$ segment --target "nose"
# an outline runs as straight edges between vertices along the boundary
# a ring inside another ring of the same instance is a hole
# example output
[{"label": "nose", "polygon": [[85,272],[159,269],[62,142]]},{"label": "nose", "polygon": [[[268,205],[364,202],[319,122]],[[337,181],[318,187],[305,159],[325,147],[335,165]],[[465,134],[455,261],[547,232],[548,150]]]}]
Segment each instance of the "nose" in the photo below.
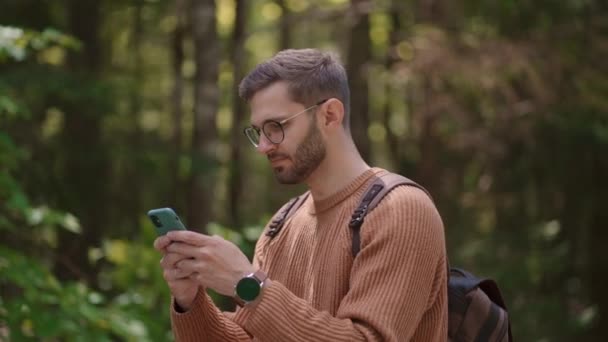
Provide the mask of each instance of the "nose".
[{"label": "nose", "polygon": [[268,139],[264,134],[261,134],[257,148],[256,148],[258,152],[265,155],[267,154],[276,148],[276,145],[270,141]]}]

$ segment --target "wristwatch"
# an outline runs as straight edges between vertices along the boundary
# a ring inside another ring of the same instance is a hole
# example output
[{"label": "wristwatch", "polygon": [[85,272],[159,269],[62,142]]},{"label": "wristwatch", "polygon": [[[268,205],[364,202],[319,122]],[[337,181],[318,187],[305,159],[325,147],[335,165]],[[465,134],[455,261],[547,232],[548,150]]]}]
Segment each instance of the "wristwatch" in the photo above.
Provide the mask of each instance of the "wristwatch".
[{"label": "wristwatch", "polygon": [[247,275],[240,279],[235,286],[235,300],[238,305],[243,306],[253,301],[258,298],[261,293],[264,282],[267,277],[266,273],[260,270],[255,272]]}]

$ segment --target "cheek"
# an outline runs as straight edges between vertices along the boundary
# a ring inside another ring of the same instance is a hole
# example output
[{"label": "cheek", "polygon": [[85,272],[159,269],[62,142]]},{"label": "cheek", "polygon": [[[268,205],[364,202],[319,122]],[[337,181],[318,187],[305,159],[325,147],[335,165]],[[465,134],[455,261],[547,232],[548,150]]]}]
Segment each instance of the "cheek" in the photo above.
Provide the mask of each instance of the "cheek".
[{"label": "cheek", "polygon": [[290,158],[288,159],[293,159],[294,156],[296,152],[296,148],[293,147],[289,144],[281,144],[276,151],[278,155],[284,156]]},{"label": "cheek", "polygon": [[281,154],[288,155],[293,158],[297,150],[297,147],[301,144],[303,137],[300,132],[295,133],[291,132],[291,134],[285,138],[285,140],[281,144],[277,146],[277,152]]}]

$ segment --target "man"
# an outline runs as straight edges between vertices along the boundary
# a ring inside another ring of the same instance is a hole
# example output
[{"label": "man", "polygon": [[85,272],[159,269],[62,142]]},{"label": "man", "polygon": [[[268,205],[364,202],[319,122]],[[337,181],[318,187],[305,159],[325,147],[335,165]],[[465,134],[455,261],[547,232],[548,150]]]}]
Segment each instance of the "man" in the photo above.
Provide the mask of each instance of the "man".
[{"label": "man", "polygon": [[[443,224],[431,200],[421,189],[409,186],[396,187],[366,217],[360,233],[360,251],[354,258],[351,252],[352,235],[348,222],[367,186],[376,175],[387,171],[367,166],[355,147],[349,129],[349,89],[345,70],[333,55],[310,49],[283,51],[256,67],[240,84],[240,94],[251,106],[251,126],[244,131],[254,147],[268,158],[278,182],[287,184],[306,183],[311,193],[275,237],[267,235],[268,227],[257,242],[253,265],[234,244],[219,237],[212,237],[189,231],[172,232],[155,240],[155,247],[164,254],[161,263],[173,297],[171,308],[172,327],[177,340],[184,341],[447,341],[447,270]],[[221,313],[204,290],[208,288],[236,299],[241,305],[235,313]]]}]

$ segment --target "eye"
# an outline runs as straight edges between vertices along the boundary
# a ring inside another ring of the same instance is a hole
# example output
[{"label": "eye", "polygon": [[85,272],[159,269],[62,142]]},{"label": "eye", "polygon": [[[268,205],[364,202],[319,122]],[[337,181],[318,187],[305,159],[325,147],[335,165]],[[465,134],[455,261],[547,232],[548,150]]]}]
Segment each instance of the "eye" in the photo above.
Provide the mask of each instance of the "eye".
[{"label": "eye", "polygon": [[264,128],[266,131],[270,133],[270,132],[274,133],[279,132],[281,131],[281,127],[279,123],[272,121],[270,121],[266,123]]}]

